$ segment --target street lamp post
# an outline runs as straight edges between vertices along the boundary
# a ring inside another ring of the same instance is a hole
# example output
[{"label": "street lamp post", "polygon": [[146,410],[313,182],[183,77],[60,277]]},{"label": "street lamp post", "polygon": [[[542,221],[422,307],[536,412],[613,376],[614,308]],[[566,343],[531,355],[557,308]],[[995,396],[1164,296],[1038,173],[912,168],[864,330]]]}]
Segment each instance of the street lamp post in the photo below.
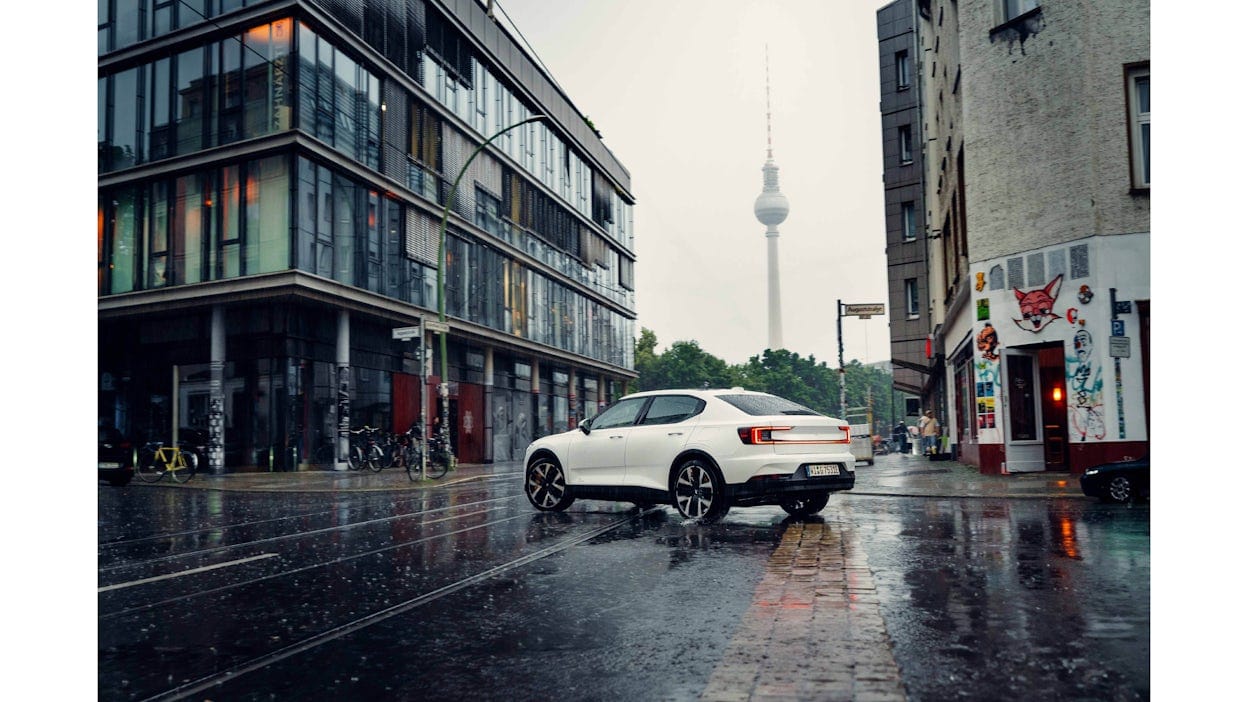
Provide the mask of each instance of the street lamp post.
[{"label": "street lamp post", "polygon": [[454,456],[449,437],[449,392],[447,350],[447,334],[445,301],[446,233],[450,209],[459,184],[469,165],[481,151],[498,137],[515,128],[528,123],[546,119],[546,115],[538,114],[506,127],[495,133],[478,146],[465,161],[456,177],[446,198],[438,238],[437,298],[440,327],[439,340],[441,381],[439,388],[441,403],[440,439],[445,451],[448,464],[453,462]]}]

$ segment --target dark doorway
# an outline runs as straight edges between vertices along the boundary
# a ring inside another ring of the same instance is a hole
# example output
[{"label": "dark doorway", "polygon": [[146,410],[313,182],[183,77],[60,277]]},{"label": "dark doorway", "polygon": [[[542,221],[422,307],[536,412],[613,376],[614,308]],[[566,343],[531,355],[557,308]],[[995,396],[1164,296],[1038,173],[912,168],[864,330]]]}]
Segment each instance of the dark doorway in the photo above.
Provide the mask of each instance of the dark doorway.
[{"label": "dark doorway", "polygon": [[1056,342],[1038,349],[1039,372],[1041,389],[1041,406],[1044,446],[1045,470],[1068,471],[1068,464],[1066,447],[1067,427],[1065,358],[1062,342]]}]

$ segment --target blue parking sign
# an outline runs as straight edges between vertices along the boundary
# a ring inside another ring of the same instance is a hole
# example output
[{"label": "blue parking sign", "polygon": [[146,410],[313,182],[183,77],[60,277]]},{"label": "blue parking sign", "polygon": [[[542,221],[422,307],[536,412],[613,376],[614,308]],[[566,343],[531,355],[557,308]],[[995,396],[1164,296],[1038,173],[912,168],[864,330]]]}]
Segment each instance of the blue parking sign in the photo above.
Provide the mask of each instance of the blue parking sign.
[{"label": "blue parking sign", "polygon": [[1125,320],[1111,320],[1111,328],[1112,330],[1111,335],[1115,337],[1120,337],[1125,336]]}]

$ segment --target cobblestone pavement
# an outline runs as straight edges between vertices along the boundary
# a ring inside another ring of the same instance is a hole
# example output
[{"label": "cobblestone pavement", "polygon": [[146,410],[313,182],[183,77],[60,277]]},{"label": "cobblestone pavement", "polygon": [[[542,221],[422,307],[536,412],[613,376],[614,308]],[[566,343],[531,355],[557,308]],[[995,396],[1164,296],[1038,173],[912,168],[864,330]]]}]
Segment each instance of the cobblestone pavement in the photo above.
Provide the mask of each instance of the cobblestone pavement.
[{"label": "cobblestone pavement", "polygon": [[856,545],[852,530],[843,522],[791,524],[770,559],[750,607],[701,698],[713,702],[788,700],[841,700],[857,702],[892,702],[906,699],[866,557]]}]

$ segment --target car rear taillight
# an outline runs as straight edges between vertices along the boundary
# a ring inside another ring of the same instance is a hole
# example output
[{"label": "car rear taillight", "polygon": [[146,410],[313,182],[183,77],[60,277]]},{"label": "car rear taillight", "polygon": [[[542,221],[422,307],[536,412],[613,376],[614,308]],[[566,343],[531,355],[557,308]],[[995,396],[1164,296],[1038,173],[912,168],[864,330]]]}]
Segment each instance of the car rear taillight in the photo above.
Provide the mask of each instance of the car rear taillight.
[{"label": "car rear taillight", "polygon": [[132,446],[131,442],[127,440],[123,440],[120,444],[120,448],[127,450],[131,448]]},{"label": "car rear taillight", "polygon": [[788,426],[765,426],[761,427],[742,427],[737,430],[742,443],[755,445],[764,444],[774,444],[773,432],[787,431],[793,428]]},{"label": "car rear taillight", "polygon": [[[739,427],[738,435],[743,444],[752,445],[761,445],[781,443],[790,444],[847,444],[851,442],[848,426],[832,427],[830,431],[821,429],[822,437],[810,437],[808,433],[802,438],[794,437],[787,440],[776,433],[785,432],[795,429],[791,426],[763,426],[759,427]],[[828,433],[833,434],[832,438],[828,438]]]}]

